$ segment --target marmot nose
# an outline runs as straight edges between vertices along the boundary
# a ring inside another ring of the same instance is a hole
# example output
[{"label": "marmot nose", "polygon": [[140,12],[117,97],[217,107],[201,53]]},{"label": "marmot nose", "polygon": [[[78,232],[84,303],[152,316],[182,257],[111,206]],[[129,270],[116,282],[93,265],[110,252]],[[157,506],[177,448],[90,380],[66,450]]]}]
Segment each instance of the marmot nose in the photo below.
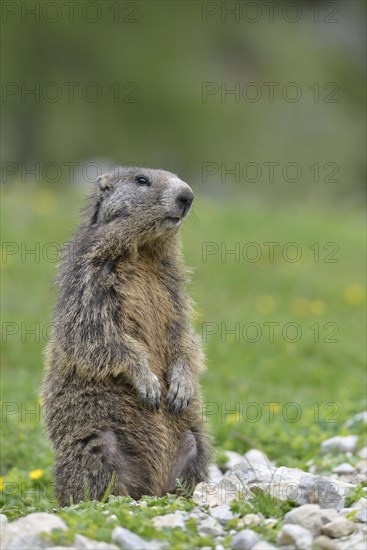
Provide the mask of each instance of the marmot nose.
[{"label": "marmot nose", "polygon": [[178,206],[182,208],[184,213],[189,209],[193,201],[194,197],[193,192],[189,189],[187,189],[179,194],[176,199],[176,204],[177,202]]}]

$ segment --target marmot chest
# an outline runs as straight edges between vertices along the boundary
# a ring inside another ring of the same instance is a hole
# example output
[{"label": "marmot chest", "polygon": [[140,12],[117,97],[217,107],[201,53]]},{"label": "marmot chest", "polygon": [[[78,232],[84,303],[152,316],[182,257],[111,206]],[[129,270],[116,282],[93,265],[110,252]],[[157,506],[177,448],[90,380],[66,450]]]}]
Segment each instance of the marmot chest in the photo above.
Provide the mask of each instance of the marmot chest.
[{"label": "marmot chest", "polygon": [[172,323],[175,319],[175,306],[170,289],[163,272],[153,263],[136,260],[132,266],[128,264],[120,267],[119,274],[123,330],[135,339],[145,344],[149,352],[153,370],[160,370],[170,362],[169,351],[169,336]]}]

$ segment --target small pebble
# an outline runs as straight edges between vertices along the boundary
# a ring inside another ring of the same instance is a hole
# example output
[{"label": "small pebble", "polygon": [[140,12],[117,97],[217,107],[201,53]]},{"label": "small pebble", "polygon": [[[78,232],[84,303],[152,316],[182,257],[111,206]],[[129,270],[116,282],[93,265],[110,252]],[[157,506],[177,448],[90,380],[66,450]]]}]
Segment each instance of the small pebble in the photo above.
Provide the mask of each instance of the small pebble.
[{"label": "small pebble", "polygon": [[227,459],[223,467],[223,469],[227,471],[233,468],[238,464],[244,462],[244,458],[243,455],[233,451],[225,451],[225,454]]},{"label": "small pebble", "polygon": [[292,524],[299,525],[305,529],[309,531],[314,535],[321,534],[321,529],[322,525],[320,505],[316,504],[305,504],[290,511],[286,514],[284,520],[284,524]]},{"label": "small pebble", "polygon": [[262,518],[257,514],[246,514],[245,516],[239,519],[238,523],[238,527],[249,527],[254,525],[258,525],[262,522]]},{"label": "small pebble", "polygon": [[314,541],[315,545],[316,548],[322,550],[338,550],[338,545],[335,541],[324,535],[323,535],[316,537]]},{"label": "small pebble", "polygon": [[355,531],[355,526],[353,522],[345,518],[339,518],[339,519],[329,523],[325,524],[322,528],[322,533],[332,538],[340,538],[351,534]]},{"label": "small pebble", "polygon": [[349,428],[350,428],[355,425],[361,423],[367,424],[367,410],[356,414],[345,422],[345,426]]},{"label": "small pebble", "polygon": [[340,475],[346,475],[353,474],[355,471],[355,469],[351,464],[347,463],[343,463],[337,466],[332,469],[332,472],[337,474]]},{"label": "small pebble", "polygon": [[134,533],[123,527],[116,527],[112,532],[112,541],[117,544],[121,548],[127,548],[130,550],[144,550],[148,548],[148,543],[143,539]]},{"label": "small pebble", "polygon": [[358,435],[351,435],[349,436],[337,436],[330,438],[326,440],[321,443],[321,451],[325,453],[336,452],[345,453],[349,452],[353,452],[356,448],[358,443]]},{"label": "small pebble", "polygon": [[253,531],[249,529],[245,529],[240,531],[233,537],[231,545],[232,550],[248,550],[252,549],[255,544],[260,541],[259,535]]},{"label": "small pebble", "polygon": [[291,524],[285,524],[282,528],[277,537],[277,544],[282,546],[287,545],[292,545],[298,550],[310,550],[312,547],[313,537],[311,532],[303,527],[299,525]]},{"label": "small pebble", "polygon": [[266,541],[262,540],[261,540],[253,546],[251,550],[271,550],[276,549],[276,547]]}]

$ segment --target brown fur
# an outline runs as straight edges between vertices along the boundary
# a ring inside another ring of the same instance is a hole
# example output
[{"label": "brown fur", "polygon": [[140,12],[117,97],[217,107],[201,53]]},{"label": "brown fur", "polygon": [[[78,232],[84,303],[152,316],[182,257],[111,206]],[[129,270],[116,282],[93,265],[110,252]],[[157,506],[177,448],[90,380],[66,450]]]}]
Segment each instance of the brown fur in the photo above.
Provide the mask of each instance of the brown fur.
[{"label": "brown fur", "polygon": [[[192,487],[205,479],[210,458],[210,443],[203,429],[201,418],[201,403],[198,376],[203,369],[201,344],[191,328],[191,304],[185,290],[186,274],[182,263],[178,233],[179,220],[187,216],[192,200],[192,193],[189,187],[168,172],[134,168],[120,168],[99,180],[99,190],[92,194],[86,222],[80,226],[63,261],[58,279],[59,298],[54,317],[52,337],[46,351],[46,370],[43,388],[47,431],[56,451],[55,479],[57,496],[62,506],[88,498],[101,499],[113,478],[112,494],[140,498],[143,494],[159,496],[173,490],[177,477]],[[150,185],[139,183],[143,175]]]}]

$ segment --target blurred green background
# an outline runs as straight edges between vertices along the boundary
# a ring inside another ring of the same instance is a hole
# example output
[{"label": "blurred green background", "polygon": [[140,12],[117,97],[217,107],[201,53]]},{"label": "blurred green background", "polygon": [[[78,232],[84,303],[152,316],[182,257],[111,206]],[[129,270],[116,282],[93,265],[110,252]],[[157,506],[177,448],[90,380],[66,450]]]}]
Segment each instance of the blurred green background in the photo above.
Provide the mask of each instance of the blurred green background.
[{"label": "blurred green background", "polygon": [[[227,448],[242,452],[253,446],[264,449],[278,464],[304,467],[308,459],[318,454],[320,441],[333,434],[348,433],[344,420],[365,407],[365,248],[364,225],[365,135],[365,3],[360,1],[328,2],[194,2],[169,1],[60,3],[60,12],[48,2],[3,2],[2,25],[2,394],[3,429],[1,485],[5,509],[49,509],[50,494],[35,498],[35,491],[51,482],[52,452],[42,432],[41,403],[37,400],[42,370],[42,355],[55,296],[52,286],[58,249],[80,221],[79,209],[96,175],[115,163],[157,167],[172,171],[191,184],[196,193],[195,208],[183,231],[185,261],[194,268],[191,292],[197,304],[196,330],[204,336],[209,368],[203,379],[207,418],[219,452]],[[298,261],[290,261],[283,249],[292,241],[302,253]],[[294,343],[294,331],[282,331],[288,323],[296,323],[302,334]],[[255,250],[245,247],[253,242],[262,253],[258,261],[251,261]],[[269,255],[268,242],[277,242],[273,260]],[[273,343],[266,323],[276,323]],[[224,332],[240,326],[240,337]],[[34,16],[26,10],[39,3]],[[269,166],[274,166],[274,177],[269,177]],[[225,254],[237,247],[237,256]]]},{"label": "blurred green background", "polygon": [[[133,2],[84,2],[58,10],[45,2],[31,15],[32,2],[12,2],[18,9],[14,15],[4,8],[2,67],[3,91],[3,160],[25,164],[24,170],[31,169],[33,163],[84,163],[96,159],[149,166],[163,166],[179,173],[195,185],[202,181],[203,162],[235,164],[258,163],[265,172],[258,182],[239,180],[243,194],[289,197],[341,197],[346,200],[362,189],[364,178],[364,127],[365,91],[363,80],[365,68],[364,43],[365,3],[360,1],[332,2],[273,2],[242,2],[153,1]],[[281,168],[288,162],[299,163],[303,175],[297,183],[288,183],[281,175]],[[263,162],[279,162],[274,185],[268,183]],[[313,186],[314,172],[308,168],[320,162],[320,182]],[[204,185],[208,192],[221,180],[218,174]],[[338,174],[333,175],[333,167],[322,168],[328,161],[338,165]],[[249,170],[249,180],[256,180],[257,172]],[[49,169],[49,179],[57,174]],[[224,92],[237,89],[237,95]],[[226,183],[233,183],[233,177],[228,177]],[[274,101],[269,101],[273,89]],[[226,185],[221,191],[227,195]]]}]

